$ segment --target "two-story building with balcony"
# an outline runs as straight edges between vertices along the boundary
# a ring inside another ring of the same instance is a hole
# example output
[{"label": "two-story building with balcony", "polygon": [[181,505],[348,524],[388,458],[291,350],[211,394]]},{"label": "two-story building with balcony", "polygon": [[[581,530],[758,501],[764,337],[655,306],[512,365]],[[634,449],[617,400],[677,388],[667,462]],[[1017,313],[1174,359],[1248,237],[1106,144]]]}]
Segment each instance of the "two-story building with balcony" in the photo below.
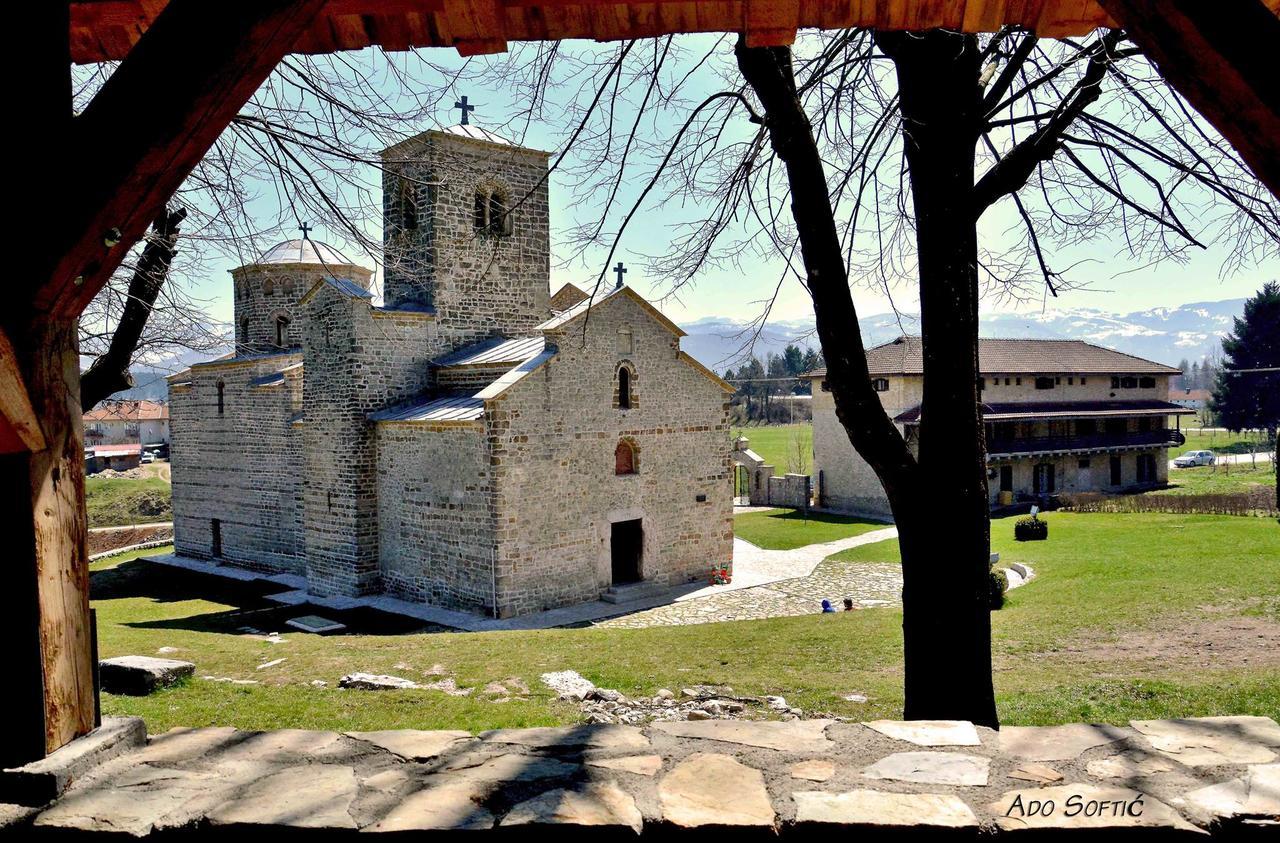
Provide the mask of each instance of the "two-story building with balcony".
[{"label": "two-story building with balcony", "polygon": [[[980,386],[987,447],[988,480],[992,505],[1037,499],[1068,492],[1119,492],[1158,486],[1167,482],[1168,449],[1186,441],[1178,429],[1180,417],[1195,411],[1167,401],[1169,378],[1180,373],[1178,369],[1077,340],[981,339],[979,345]],[[835,413],[834,401],[825,380],[825,369],[809,373],[813,386],[814,485],[818,506],[834,510],[889,515],[888,499],[871,467],[856,453]],[[921,338],[905,336],[867,350],[869,372],[882,403],[913,451],[918,447],[923,393],[923,359]]]}]

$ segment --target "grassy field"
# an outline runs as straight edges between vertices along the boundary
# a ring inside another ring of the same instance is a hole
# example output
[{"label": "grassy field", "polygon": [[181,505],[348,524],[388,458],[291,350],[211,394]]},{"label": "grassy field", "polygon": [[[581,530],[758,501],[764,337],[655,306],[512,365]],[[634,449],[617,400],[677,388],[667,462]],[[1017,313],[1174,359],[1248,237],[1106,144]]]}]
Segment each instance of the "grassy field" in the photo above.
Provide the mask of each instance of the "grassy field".
[{"label": "grassy field", "polygon": [[171,503],[171,487],[168,481],[158,476],[138,478],[115,478],[96,476],[88,476],[85,481],[86,501],[89,528],[170,521],[172,516]]},{"label": "grassy field", "polygon": [[1275,484],[1275,477],[1271,462],[1259,462],[1255,467],[1248,463],[1169,469],[1169,488],[1155,491],[1146,494],[1216,494],[1248,491],[1252,487]]},{"label": "grassy field", "polygon": [[750,441],[749,447],[769,464],[774,465],[777,474],[781,475],[795,469],[799,451],[803,453],[803,465],[799,467],[799,473],[810,473],[812,469],[812,423],[807,422],[798,424],[752,426],[733,429],[733,438],[745,435]]},{"label": "grassy field", "polygon": [[[356,634],[322,637],[288,630],[283,621],[304,611],[276,609],[247,587],[180,573],[124,557],[94,565],[93,590],[102,655],[153,654],[162,646],[197,663],[197,675],[253,681],[242,685],[202,679],[142,699],[103,695],[104,714],[142,714],[154,732],[178,725],[230,724],[246,728],[488,728],[577,722],[577,708],[553,699],[537,680],[544,671],[574,669],[601,685],[638,695],[700,683],[726,684],[743,694],[779,693],[810,713],[825,712],[866,719],[901,715],[901,612],[890,608],[837,614],[638,630],[592,629],[472,634],[433,633],[355,624]],[[1042,724],[1079,720],[1120,723],[1130,718],[1240,713],[1280,716],[1280,528],[1271,520],[1230,517],[1051,513],[1048,542],[1013,543],[1011,518],[993,523],[993,545],[1006,562],[1022,560],[1038,569],[1037,579],[1010,594],[1007,607],[993,615],[996,684],[1001,717],[1007,724]],[[458,697],[434,690],[364,692],[335,689],[339,676],[356,670],[401,675],[424,683],[445,674],[473,692]],[[530,695],[497,704],[483,690],[486,684],[517,676],[531,688]],[[896,544],[888,541],[838,555],[849,564],[896,559]],[[238,631],[245,627],[285,633],[278,645]],[[869,696],[866,705],[840,699],[851,692]]]},{"label": "grassy field", "polygon": [[858,535],[888,526],[882,522],[865,520],[857,517],[817,513],[811,513],[807,516],[801,511],[785,509],[774,509],[766,511],[743,513],[735,517],[735,535],[765,549],[787,550],[815,543],[832,541]]},{"label": "grassy field", "polygon": [[1267,446],[1261,442],[1259,434],[1252,432],[1248,433],[1209,429],[1205,430],[1183,430],[1187,442],[1182,446],[1170,449],[1168,456],[1172,459],[1190,450],[1211,450],[1219,454],[1238,454],[1247,453],[1251,450],[1265,451]]}]

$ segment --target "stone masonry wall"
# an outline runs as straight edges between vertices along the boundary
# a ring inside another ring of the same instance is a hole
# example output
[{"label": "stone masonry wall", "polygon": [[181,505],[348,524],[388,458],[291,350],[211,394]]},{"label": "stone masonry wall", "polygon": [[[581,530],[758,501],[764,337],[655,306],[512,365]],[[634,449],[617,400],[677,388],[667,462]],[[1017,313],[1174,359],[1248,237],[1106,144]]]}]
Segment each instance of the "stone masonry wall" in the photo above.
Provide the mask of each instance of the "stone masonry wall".
[{"label": "stone masonry wall", "polygon": [[[442,333],[453,335],[452,348],[498,333],[510,336],[527,332],[549,316],[549,216],[546,153],[471,139],[433,130],[384,151],[384,248],[386,255],[384,298],[389,307],[411,302],[432,305],[438,313]],[[510,233],[494,234],[475,228],[476,191],[501,194],[510,213]],[[416,201],[417,227],[406,228],[406,201]]]},{"label": "stone masonry wall", "polygon": [[367,414],[416,395],[429,385],[430,361],[442,351],[432,317],[418,312],[394,313],[374,309],[367,299],[346,297],[326,285],[307,301],[304,334],[306,383],[304,406],[306,533],[309,589],[320,595],[363,595],[380,590],[378,563],[379,508],[374,427]]},{"label": "stone masonry wall", "polygon": [[448,425],[385,422],[377,424],[379,523],[380,570],[384,589],[390,594],[410,601],[476,611],[491,609],[493,602],[494,517],[490,468],[483,426],[480,422]]},{"label": "stone masonry wall", "polygon": [[[279,313],[291,320],[284,348],[301,345],[301,309],[298,303],[317,281],[331,274],[325,267],[312,264],[263,264],[244,266],[233,270],[235,342],[239,353],[277,349],[275,319]],[[343,265],[329,268],[343,277],[349,277],[367,288],[373,274],[363,267]]]},{"label": "stone masonry wall", "polygon": [[[559,356],[511,388],[491,406],[487,421],[497,492],[499,613],[506,617],[594,599],[611,584],[610,525],[615,521],[643,520],[643,579],[669,586],[707,577],[711,565],[732,557],[732,486],[726,394],[708,377],[677,357],[678,340],[626,295],[618,295],[592,309],[584,342],[581,318],[547,339],[559,348]],[[629,411],[613,407],[617,365],[625,358],[635,367],[636,389],[648,398]],[[624,436],[636,446],[638,473],[615,476],[615,447]],[[626,326],[632,330],[632,351],[624,354],[618,350],[618,331]]]},{"label": "stone masonry wall", "polygon": [[[304,563],[301,488],[301,436],[290,420],[301,407],[302,381],[300,369],[286,370],[284,384],[257,387],[249,382],[301,361],[301,354],[291,353],[193,366],[189,387],[171,387],[172,463],[172,498],[176,550],[183,555],[211,559],[213,520],[220,521],[222,560],[242,566],[275,572],[302,573]],[[217,382],[224,383],[224,411],[217,411]]]}]

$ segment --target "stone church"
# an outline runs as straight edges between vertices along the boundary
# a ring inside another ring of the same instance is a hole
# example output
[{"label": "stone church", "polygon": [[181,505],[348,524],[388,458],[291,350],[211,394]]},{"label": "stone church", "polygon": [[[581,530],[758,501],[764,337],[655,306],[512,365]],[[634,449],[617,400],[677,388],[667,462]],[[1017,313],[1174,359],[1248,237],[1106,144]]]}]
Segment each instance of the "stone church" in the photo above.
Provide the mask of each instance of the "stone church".
[{"label": "stone church", "polygon": [[705,577],[732,556],[732,495],[727,405],[732,388],[680,349],[682,330],[622,283],[590,297],[571,284],[549,296],[548,154],[513,144],[471,124],[413,136],[383,151],[384,271],[382,303],[372,295],[372,271],[311,237],[278,244],[252,263],[233,270],[236,346],[232,355],[193,366],[170,379],[175,540],[178,554],[267,572],[305,575],[309,591],[320,596],[390,595],[410,601],[507,617],[603,598],[615,602]]}]

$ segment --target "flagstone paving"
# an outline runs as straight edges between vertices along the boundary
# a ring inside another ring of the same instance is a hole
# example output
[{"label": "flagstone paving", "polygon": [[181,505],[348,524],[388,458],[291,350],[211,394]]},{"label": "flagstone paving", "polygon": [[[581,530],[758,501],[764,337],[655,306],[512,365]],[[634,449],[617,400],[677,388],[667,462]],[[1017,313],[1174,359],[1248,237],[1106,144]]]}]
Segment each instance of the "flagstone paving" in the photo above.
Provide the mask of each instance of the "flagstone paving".
[{"label": "flagstone paving", "polygon": [[[635,729],[604,726],[498,731],[475,737],[459,732],[351,733],[293,730],[257,733],[218,728],[167,732],[81,775],[57,801],[32,811],[0,804],[0,827],[145,836],[170,832],[233,829],[343,833],[499,830],[503,835],[565,833],[620,840],[664,830],[729,828],[762,836],[807,831],[824,834],[909,829],[991,835],[1079,831],[1082,839],[1167,836],[1280,839],[1280,760],[1255,763],[1237,759],[1274,758],[1280,743],[1280,725],[1263,717],[1211,717],[1134,722],[1128,727],[1093,728],[1085,724],[1003,734],[979,726],[970,745],[963,720],[921,725],[881,721],[868,725],[828,721],[704,721],[652,724]],[[936,749],[920,749],[920,741],[943,738],[959,742]],[[1025,757],[1053,754],[1052,764]]]}]

